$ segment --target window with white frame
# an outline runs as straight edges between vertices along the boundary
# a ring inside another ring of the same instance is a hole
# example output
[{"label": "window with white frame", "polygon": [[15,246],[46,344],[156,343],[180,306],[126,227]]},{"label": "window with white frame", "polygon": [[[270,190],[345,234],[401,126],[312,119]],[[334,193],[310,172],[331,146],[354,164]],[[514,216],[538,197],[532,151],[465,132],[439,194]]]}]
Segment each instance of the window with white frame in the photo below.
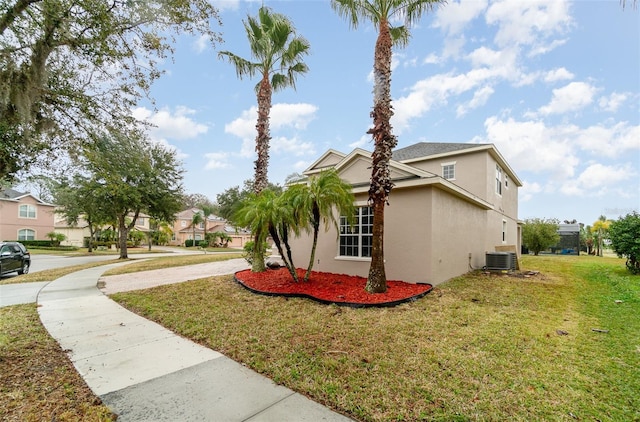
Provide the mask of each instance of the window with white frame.
[{"label": "window with white frame", "polygon": [[502,222],[502,243],[506,243],[507,239],[507,222],[508,221],[504,220]]},{"label": "window with white frame", "polygon": [[136,225],[143,226],[145,225],[145,218],[143,217],[138,217],[136,220]]},{"label": "window with white frame", "polygon": [[450,180],[454,180],[455,178],[455,162],[450,162],[452,163],[443,163],[442,166],[442,177],[445,179]]},{"label": "window with white frame", "polygon": [[186,220],[181,220],[181,227],[186,227],[187,225],[187,224]]},{"label": "window with white frame", "polygon": [[508,188],[509,186],[509,179],[507,174],[505,174],[504,177],[504,184],[505,188]]},{"label": "window with white frame", "polygon": [[18,240],[21,241],[35,240],[35,231],[30,229],[20,229],[18,232]]},{"label": "window with white frame", "polygon": [[36,217],[36,210],[35,206],[27,204],[25,204],[19,206],[19,217],[22,218],[28,218],[35,219]]},{"label": "window with white frame", "polygon": [[500,166],[496,164],[496,193],[500,195],[502,194],[502,170]]},{"label": "window with white frame", "polygon": [[205,224],[204,222],[200,222],[198,226],[199,229],[204,229],[204,224]]},{"label": "window with white frame", "polygon": [[355,219],[353,226],[350,225],[348,220],[345,216],[341,216],[339,227],[340,232],[339,243],[339,256],[352,257],[371,257],[372,243],[373,213],[373,208],[368,206],[357,208]]}]

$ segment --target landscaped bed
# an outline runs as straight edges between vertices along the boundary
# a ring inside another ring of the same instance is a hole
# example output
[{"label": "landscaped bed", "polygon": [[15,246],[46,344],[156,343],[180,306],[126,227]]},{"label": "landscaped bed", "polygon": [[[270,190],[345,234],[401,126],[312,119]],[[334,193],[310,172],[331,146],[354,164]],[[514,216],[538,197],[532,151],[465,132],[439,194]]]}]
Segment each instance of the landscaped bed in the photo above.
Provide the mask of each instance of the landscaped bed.
[{"label": "landscaped bed", "polygon": [[235,275],[235,280],[243,286],[253,292],[266,295],[292,297],[306,297],[323,303],[354,307],[393,306],[418,299],[431,291],[433,287],[429,284],[412,284],[399,281],[387,281],[387,289],[386,293],[371,294],[365,291],[366,278],[341,274],[312,272],[307,282],[302,281],[305,273],[304,269],[297,269],[300,282],[294,282],[292,276],[285,267],[277,269],[270,269],[261,273],[255,273],[250,270],[239,271]]}]

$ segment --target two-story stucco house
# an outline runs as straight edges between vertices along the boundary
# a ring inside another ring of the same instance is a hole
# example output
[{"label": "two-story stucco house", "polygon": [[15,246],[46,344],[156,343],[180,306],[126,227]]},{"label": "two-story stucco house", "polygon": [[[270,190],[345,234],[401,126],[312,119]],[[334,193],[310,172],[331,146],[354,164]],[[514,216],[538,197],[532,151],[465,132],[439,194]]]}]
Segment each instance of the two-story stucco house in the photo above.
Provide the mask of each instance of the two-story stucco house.
[{"label": "two-story stucco house", "polygon": [[[250,234],[246,232],[236,230],[228,226],[226,220],[214,215],[209,215],[206,219],[195,227],[195,241],[204,240],[205,226],[206,223],[207,233],[219,232],[223,232],[228,235],[231,239],[228,244],[229,247],[236,248],[242,248],[246,242],[251,240]],[[173,224],[173,233],[170,245],[180,245],[184,246],[186,241],[194,238],[194,230],[192,224],[194,213],[203,213],[199,208],[191,208],[182,211],[176,215],[176,218]]]},{"label": "two-story stucco house", "polygon": [[[512,245],[516,252],[520,250],[520,236],[517,219],[518,209],[518,189],[523,184],[493,144],[443,143],[422,142],[394,151],[390,166],[391,176],[394,184],[385,213],[385,271],[388,279],[437,284],[476,268],[485,266],[485,252],[494,252],[496,247]],[[352,185],[358,208],[357,224],[352,228],[342,216],[338,230],[332,227],[328,232],[320,234],[314,267],[318,271],[341,273],[366,277],[370,266],[372,222],[372,210],[367,203],[371,169],[371,152],[356,148],[349,155],[329,149],[302,174],[309,177],[329,168],[336,168],[341,178]],[[294,263],[299,266],[308,261],[312,242],[308,234],[303,234],[292,241]]]},{"label": "two-story stucco house", "polygon": [[0,240],[47,240],[46,234],[54,230],[54,205],[47,203],[30,193],[24,193],[11,189],[5,189],[0,191]]}]

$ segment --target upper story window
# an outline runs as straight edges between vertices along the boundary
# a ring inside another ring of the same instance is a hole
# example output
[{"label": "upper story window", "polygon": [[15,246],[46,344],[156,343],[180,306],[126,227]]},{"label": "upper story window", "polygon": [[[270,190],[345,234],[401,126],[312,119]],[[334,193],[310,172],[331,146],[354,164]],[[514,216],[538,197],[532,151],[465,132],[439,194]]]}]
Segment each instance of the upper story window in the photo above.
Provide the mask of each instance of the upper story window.
[{"label": "upper story window", "polygon": [[36,217],[36,210],[35,206],[27,204],[25,204],[19,206],[19,217],[22,218],[28,218],[35,219]]},{"label": "upper story window", "polygon": [[367,206],[357,208],[355,221],[352,227],[345,216],[341,216],[339,227],[340,232],[339,243],[339,256],[356,257],[371,257],[372,245],[373,208]]},{"label": "upper story window", "polygon": [[505,188],[508,188],[509,186],[509,180],[508,175],[505,174],[504,177],[504,184]]},{"label": "upper story window", "polygon": [[445,179],[450,180],[454,180],[455,178],[455,162],[451,162],[453,163],[446,163],[442,164],[442,177]]},{"label": "upper story window", "polygon": [[187,224],[186,220],[181,220],[181,227],[186,227],[187,225]]},{"label": "upper story window", "polygon": [[502,170],[500,166],[496,164],[496,193],[500,195],[502,194]]},{"label": "upper story window", "polygon": [[200,222],[198,226],[199,229],[204,229],[204,222]]},{"label": "upper story window", "polygon": [[30,229],[22,229],[18,231],[18,240],[20,241],[35,240],[35,231]]},{"label": "upper story window", "polygon": [[136,225],[144,226],[145,224],[145,218],[143,217],[138,217],[136,220]]}]

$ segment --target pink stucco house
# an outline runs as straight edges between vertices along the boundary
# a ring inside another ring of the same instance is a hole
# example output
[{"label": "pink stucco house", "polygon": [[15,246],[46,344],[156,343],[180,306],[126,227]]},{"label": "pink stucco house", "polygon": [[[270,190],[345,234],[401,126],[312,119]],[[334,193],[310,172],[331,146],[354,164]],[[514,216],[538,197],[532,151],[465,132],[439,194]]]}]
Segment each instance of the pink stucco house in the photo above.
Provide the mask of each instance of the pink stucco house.
[{"label": "pink stucco house", "polygon": [[[506,248],[515,251],[520,251],[520,230],[518,222],[518,190],[523,184],[493,144],[445,143],[422,142],[394,151],[390,165],[391,176],[394,184],[385,213],[385,266],[387,279],[437,284],[485,265],[486,253]],[[314,270],[367,277],[370,265],[371,245],[372,210],[367,203],[371,172],[371,152],[359,148],[347,154],[332,150],[327,151],[302,173],[309,178],[325,169],[335,168],[342,179],[351,184],[358,210],[356,227],[350,227],[345,218],[338,216],[340,222],[338,230],[333,227],[319,237]],[[309,234],[304,233],[292,241],[294,263],[299,266],[307,263],[312,243]]]},{"label": "pink stucco house", "polygon": [[0,191],[0,240],[47,240],[46,234],[54,230],[54,205],[47,203],[30,193],[24,193],[8,188]]}]

